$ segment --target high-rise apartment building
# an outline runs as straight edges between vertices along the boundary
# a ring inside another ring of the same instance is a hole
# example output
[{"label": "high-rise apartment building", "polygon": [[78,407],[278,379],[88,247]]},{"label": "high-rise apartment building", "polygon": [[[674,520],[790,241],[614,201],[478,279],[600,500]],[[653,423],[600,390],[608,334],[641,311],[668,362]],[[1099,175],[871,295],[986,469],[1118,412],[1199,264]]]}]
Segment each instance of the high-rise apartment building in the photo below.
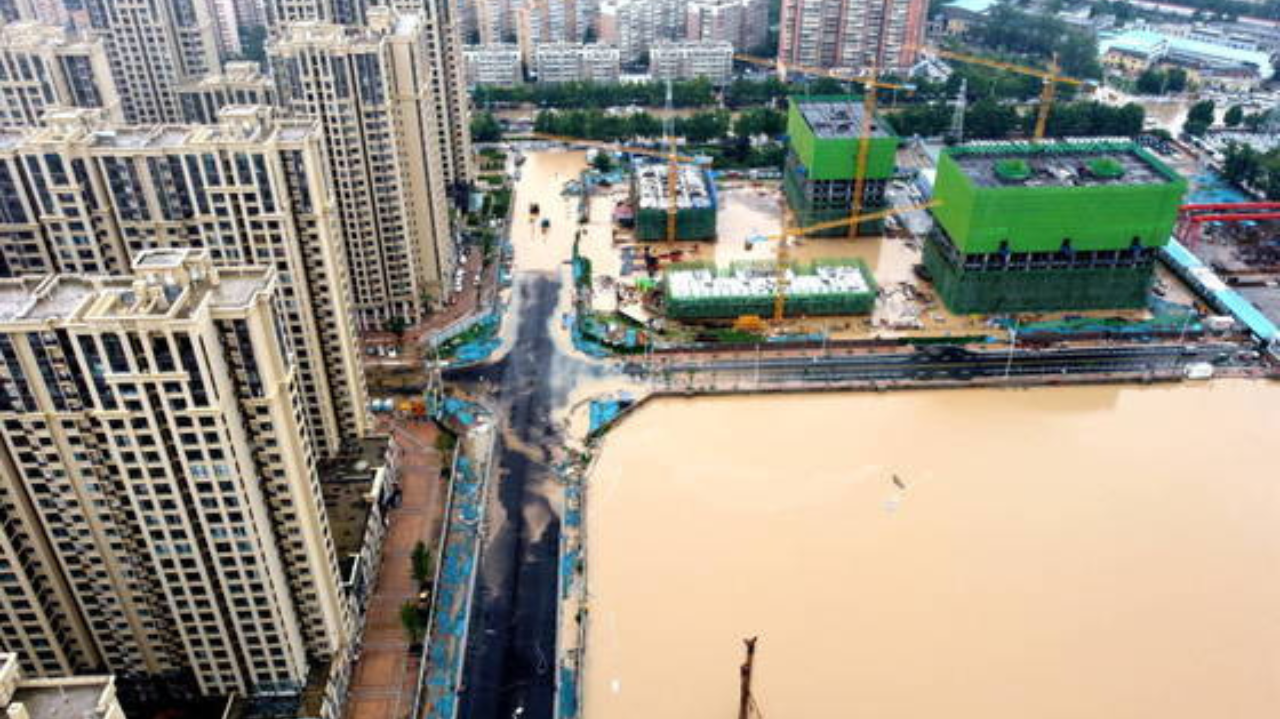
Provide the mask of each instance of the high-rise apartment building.
[{"label": "high-rise apartment building", "polygon": [[80,110],[49,114],[47,125],[35,131],[0,133],[0,277],[60,272],[74,275],[127,274],[130,256],[155,248],[205,248],[211,260],[222,266],[265,265],[278,269],[282,331],[286,332],[314,450],[323,457],[337,453],[343,443],[367,434],[366,398],[340,225],[334,209],[335,196],[318,126],[307,120],[274,121],[267,108],[226,108],[217,126],[115,126],[101,122],[96,112]]},{"label": "high-rise apartment building", "polygon": [[778,59],[786,63],[823,68],[840,68],[860,72],[872,68],[899,72],[911,68],[917,54],[915,47],[923,43],[928,4],[926,0],[782,0]]},{"label": "high-rise apartment building", "polygon": [[769,0],[689,0],[686,15],[686,39],[693,41],[714,41],[731,43],[736,51],[746,53],[755,51],[768,41],[769,27]]},{"label": "high-rise apartment building", "polygon": [[34,8],[30,0],[0,0],[0,21],[7,22],[14,22],[22,20],[29,20],[34,19]]},{"label": "high-rise apartment building", "polygon": [[46,110],[54,106],[92,108],[101,108],[110,119],[123,120],[120,104],[104,46],[101,39],[70,34],[61,27],[28,21],[0,25],[0,127],[21,127],[37,125]]},{"label": "high-rise apartment building", "polygon": [[91,26],[104,37],[112,70],[121,99],[126,120],[135,123],[179,122],[182,116],[175,89],[182,82],[216,72],[220,66],[216,16],[204,0],[84,0]]},{"label": "high-rise apartment building", "polygon": [[686,0],[603,0],[599,6],[598,29],[598,40],[615,46],[619,49],[623,65],[633,65],[644,61],[652,44],[659,41],[685,38],[686,14]]},{"label": "high-rise apartment building", "polygon": [[287,23],[303,21],[314,21],[348,25],[362,25],[367,22],[369,9],[376,7],[386,7],[407,12],[423,10],[436,0],[264,0],[267,21],[273,28]]},{"label": "high-rise apartment building", "polygon": [[5,528],[0,546],[0,602],[6,607],[0,642],[42,673],[62,673],[78,667],[103,666],[117,675],[190,681],[201,695],[298,691],[313,666],[345,648],[347,620],[312,447],[304,430],[305,417],[274,268],[217,268],[208,250],[166,249],[139,253],[129,277],[54,276],[0,280],[0,521]]},{"label": "high-rise apartment building", "polygon": [[198,124],[217,124],[221,108],[236,105],[255,105],[270,106],[275,105],[275,86],[271,79],[262,72],[257,62],[227,62],[221,73],[210,75],[177,87],[184,122]]},{"label": "high-rise apartment building", "polygon": [[456,260],[448,198],[453,185],[469,181],[469,144],[460,53],[455,45],[444,41],[451,28],[425,12],[402,14],[387,8],[370,9],[368,26],[358,27],[312,22],[285,24],[269,51],[282,104],[297,116],[317,119],[323,130],[341,218],[356,307],[364,327],[375,327],[396,319],[416,321],[430,303],[445,299]]}]

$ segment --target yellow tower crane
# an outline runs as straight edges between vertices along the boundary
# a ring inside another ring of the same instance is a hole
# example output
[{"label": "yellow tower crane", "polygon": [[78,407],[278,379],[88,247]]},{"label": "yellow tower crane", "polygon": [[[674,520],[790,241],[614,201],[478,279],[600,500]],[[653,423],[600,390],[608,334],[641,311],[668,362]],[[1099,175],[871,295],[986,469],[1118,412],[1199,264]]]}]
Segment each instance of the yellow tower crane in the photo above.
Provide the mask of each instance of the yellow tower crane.
[{"label": "yellow tower crane", "polygon": [[531,135],[538,139],[590,147],[603,150],[663,158],[667,160],[666,178],[667,192],[667,217],[666,238],[669,248],[674,247],[676,240],[676,221],[678,213],[678,163],[695,163],[694,158],[676,154],[673,142],[667,141],[667,152],[646,148],[566,136],[562,136],[536,132]]},{"label": "yellow tower crane", "polygon": [[865,220],[852,219],[861,214],[866,183],[866,175],[874,126],[873,121],[876,110],[878,89],[911,90],[912,86],[877,80],[878,70],[872,66],[865,75],[857,75],[837,70],[817,68],[747,55],[734,55],[736,60],[763,66],[775,67],[782,78],[789,71],[831,78],[840,81],[862,84],[865,89],[857,159],[855,169],[850,218],[837,222],[836,226],[848,225],[850,239],[856,239],[859,225]]},{"label": "yellow tower crane", "polygon": [[1062,75],[1056,54],[1051,59],[1047,70],[986,58],[959,53],[939,48],[924,46],[916,48],[940,57],[1039,78],[1042,82],[1042,89],[1039,103],[1037,119],[1033,136],[1036,141],[1044,138],[1053,102],[1058,84],[1067,84],[1087,89],[1093,87],[1091,82]]},{"label": "yellow tower crane", "polygon": [[841,219],[824,222],[804,227],[785,228],[781,233],[765,236],[763,240],[778,240],[778,248],[775,260],[775,293],[772,321],[777,323],[783,320],[786,306],[786,291],[789,285],[787,274],[789,262],[789,250],[788,241],[792,238],[799,237],[838,227],[858,224],[934,207],[940,204],[936,199],[928,202],[908,206],[891,208],[861,215],[852,215]]}]

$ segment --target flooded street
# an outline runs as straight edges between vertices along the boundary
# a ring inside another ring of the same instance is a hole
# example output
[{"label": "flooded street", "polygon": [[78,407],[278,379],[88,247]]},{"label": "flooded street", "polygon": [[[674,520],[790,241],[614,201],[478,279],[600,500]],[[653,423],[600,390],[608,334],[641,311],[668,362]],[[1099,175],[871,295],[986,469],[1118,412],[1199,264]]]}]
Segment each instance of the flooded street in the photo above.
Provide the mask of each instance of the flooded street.
[{"label": "flooded street", "polygon": [[808,395],[659,401],[611,432],[590,482],[588,515],[590,604],[585,716],[591,719],[735,717],[743,637],[759,635],[755,695],[764,716],[1130,718],[1274,717],[1280,712],[1280,490],[1272,442],[1280,431],[1280,385],[1237,381],[1153,388],[1093,387]]}]

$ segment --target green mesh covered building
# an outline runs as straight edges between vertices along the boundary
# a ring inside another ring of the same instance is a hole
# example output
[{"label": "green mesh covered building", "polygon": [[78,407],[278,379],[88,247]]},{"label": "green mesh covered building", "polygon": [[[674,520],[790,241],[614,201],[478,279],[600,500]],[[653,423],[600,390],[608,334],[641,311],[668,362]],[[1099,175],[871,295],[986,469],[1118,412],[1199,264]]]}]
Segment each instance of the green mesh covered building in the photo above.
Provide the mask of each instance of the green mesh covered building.
[{"label": "green mesh covered building", "polygon": [[[716,239],[717,197],[714,181],[703,167],[694,165],[677,165],[677,196],[676,239],[684,241],[707,241]],[[641,162],[635,165],[632,177],[632,196],[635,213],[635,237],[642,241],[660,241],[666,239],[669,203],[667,191],[667,163]]]},{"label": "green mesh covered building", "polygon": [[1175,172],[1134,143],[1069,141],[1043,144],[989,143],[949,148],[939,158],[933,197],[941,203],[932,209],[937,227],[924,246],[924,264],[941,298],[953,313],[973,313],[1138,308],[1146,306],[1158,251],[1170,237],[1187,183]]},{"label": "green mesh covered building", "polygon": [[[789,138],[789,149],[784,170],[784,188],[795,225],[803,227],[848,217],[851,211],[864,109],[861,99],[854,96],[841,95],[792,98],[789,105],[787,131]],[[861,212],[871,212],[885,207],[885,188],[894,171],[899,140],[884,119],[876,116],[873,121]],[[858,234],[868,235],[881,233],[883,221],[861,223]],[[847,236],[848,228],[840,227],[813,235],[833,237]]]}]

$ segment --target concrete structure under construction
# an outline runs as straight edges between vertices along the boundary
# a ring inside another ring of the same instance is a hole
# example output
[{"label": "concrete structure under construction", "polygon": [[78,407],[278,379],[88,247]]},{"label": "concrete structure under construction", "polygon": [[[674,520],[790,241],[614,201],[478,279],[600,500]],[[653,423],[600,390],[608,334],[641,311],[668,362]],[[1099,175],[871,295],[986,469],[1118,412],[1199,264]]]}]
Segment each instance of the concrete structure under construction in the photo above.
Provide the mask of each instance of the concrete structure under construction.
[{"label": "concrete structure under construction", "polygon": [[924,264],[946,306],[955,313],[990,313],[1131,308],[1145,307],[1159,249],[1168,242],[1187,182],[1145,150],[1129,142],[1069,141],[1045,144],[989,143],[947,149],[940,157],[934,195],[939,204],[932,210],[937,226],[924,247]]},{"label": "concrete structure under construction", "polygon": [[[777,268],[771,263],[737,263],[722,271],[710,265],[688,264],[675,267],[666,273],[663,292],[666,314],[670,317],[683,320],[732,319],[745,316],[769,317],[773,312],[778,285]],[[790,317],[866,314],[872,312],[878,286],[862,260],[825,260],[805,266],[792,265],[785,271],[784,314]]]},{"label": "concrete structure under construction", "polygon": [[[804,98],[791,98],[787,130],[790,144],[784,171],[784,188],[795,226],[804,227],[848,217],[852,210],[860,145],[864,122],[864,108],[860,99],[850,96],[815,96]],[[885,188],[894,171],[896,153],[899,142],[891,127],[880,117],[874,117],[871,122],[865,177],[859,213],[873,212],[885,206]],[[843,237],[848,235],[848,227],[835,227],[809,236]],[[882,222],[865,222],[860,225],[859,234],[874,234],[880,231]]]},{"label": "concrete structure under construction", "polygon": [[[676,181],[677,211],[676,240],[713,240],[716,235],[717,198],[714,183],[703,168],[691,165],[678,165]],[[666,163],[651,162],[636,165],[632,181],[632,197],[635,210],[635,236],[638,241],[666,240],[669,202],[668,183],[668,167]]]}]

